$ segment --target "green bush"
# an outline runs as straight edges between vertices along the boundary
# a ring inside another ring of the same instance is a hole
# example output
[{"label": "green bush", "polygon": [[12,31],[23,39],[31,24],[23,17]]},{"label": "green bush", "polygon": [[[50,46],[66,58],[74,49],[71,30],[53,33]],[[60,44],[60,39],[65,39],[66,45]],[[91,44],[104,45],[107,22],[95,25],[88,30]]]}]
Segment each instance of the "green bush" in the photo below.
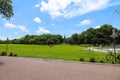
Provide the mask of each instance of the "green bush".
[{"label": "green bush", "polygon": [[9,55],[9,56],[13,56],[13,52],[12,51]]},{"label": "green bush", "polygon": [[17,57],[17,54],[12,55],[15,57]]},{"label": "green bush", "polygon": [[112,60],[112,64],[115,64],[114,60],[113,62]]},{"label": "green bush", "polygon": [[96,62],[95,58],[90,58],[89,62]]},{"label": "green bush", "polygon": [[1,56],[7,56],[7,54],[4,50],[1,54]]},{"label": "green bush", "polygon": [[84,58],[80,58],[79,61],[84,61]]},{"label": "green bush", "polygon": [[100,63],[104,63],[104,61],[102,60],[100,60]]}]

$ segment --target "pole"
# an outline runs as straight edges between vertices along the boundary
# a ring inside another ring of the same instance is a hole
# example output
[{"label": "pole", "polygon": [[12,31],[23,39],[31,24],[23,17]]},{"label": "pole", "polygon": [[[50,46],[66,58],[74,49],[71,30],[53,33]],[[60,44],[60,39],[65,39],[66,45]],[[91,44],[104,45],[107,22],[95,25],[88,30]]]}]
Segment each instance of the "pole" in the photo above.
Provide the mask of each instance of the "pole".
[{"label": "pole", "polygon": [[115,39],[117,36],[115,29],[112,29],[112,31],[113,43],[114,52],[115,62],[117,61],[116,55],[115,44]]},{"label": "pole", "polygon": [[6,48],[6,56],[8,52],[8,43],[9,39],[7,37]]},{"label": "pole", "polygon": [[115,62],[117,61],[116,56],[115,44],[115,37],[113,43],[114,50]]}]

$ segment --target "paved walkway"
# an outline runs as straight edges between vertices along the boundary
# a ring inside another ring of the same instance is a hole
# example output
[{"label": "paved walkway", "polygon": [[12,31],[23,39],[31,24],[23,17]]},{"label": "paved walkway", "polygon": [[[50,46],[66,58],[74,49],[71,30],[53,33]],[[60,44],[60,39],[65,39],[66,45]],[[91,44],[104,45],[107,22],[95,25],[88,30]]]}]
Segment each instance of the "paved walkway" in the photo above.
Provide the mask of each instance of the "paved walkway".
[{"label": "paved walkway", "polygon": [[32,58],[28,58],[6,57],[0,57],[0,80],[120,80],[120,66],[115,66],[103,64],[84,63],[78,62],[61,61],[57,60],[48,60]]},{"label": "paved walkway", "polygon": [[[85,50],[89,50],[102,52],[106,52],[110,51],[114,52],[114,49],[112,48],[94,48],[88,47],[86,48],[85,49]],[[117,53],[120,53],[120,48],[117,48],[115,49]]]}]

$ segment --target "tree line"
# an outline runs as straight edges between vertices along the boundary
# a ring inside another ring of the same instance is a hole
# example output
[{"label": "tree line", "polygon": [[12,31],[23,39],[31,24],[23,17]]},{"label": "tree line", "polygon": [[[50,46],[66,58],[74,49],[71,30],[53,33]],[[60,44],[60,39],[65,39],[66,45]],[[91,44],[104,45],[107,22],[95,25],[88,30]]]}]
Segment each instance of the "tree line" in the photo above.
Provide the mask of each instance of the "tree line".
[{"label": "tree line", "polygon": [[90,28],[80,34],[78,34],[76,33],[71,36],[70,39],[73,39],[69,41],[72,41],[69,43],[74,44],[85,44],[100,45],[107,45],[112,44],[114,40],[112,36],[112,30],[114,29],[116,31],[115,36],[115,43],[120,44],[120,30],[119,30],[115,28],[111,26],[113,25],[105,24],[101,26],[100,27],[100,28],[93,29],[95,28]]},{"label": "tree line", "polygon": [[[72,34],[72,36],[70,37],[63,36],[58,34],[58,35],[49,34],[35,35],[26,35],[22,37],[19,39],[17,39],[9,40],[9,43],[14,44],[33,44],[44,45],[59,44],[65,43],[75,45],[84,44],[99,45],[108,45],[113,43],[112,32],[113,29],[115,29],[117,33],[116,32],[116,37],[115,39],[117,44],[120,44],[120,30],[117,29],[108,24],[105,24],[103,25],[99,28],[90,28],[83,32],[79,34],[77,33]],[[4,44],[8,41],[4,40],[0,40],[1,45],[2,44]]]}]

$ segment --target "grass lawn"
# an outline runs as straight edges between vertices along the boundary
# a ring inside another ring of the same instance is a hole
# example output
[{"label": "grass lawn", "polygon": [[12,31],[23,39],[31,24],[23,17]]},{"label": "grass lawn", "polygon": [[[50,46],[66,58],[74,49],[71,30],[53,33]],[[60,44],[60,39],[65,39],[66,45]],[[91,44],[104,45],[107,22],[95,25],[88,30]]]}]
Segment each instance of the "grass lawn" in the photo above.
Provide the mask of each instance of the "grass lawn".
[{"label": "grass lawn", "polygon": [[[49,45],[30,45],[14,44],[9,44],[8,47],[8,56],[10,52],[12,52],[16,54],[21,57],[30,57],[45,58],[60,59],[66,60],[70,60],[79,61],[80,58],[84,58],[85,61],[89,61],[90,58],[94,57],[98,63],[101,60],[105,62],[106,62],[106,61],[105,57],[107,53],[101,52],[86,51],[83,49],[85,48],[78,45],[55,45],[52,47],[47,46]],[[5,51],[6,47],[6,45],[4,44],[0,44],[0,52]]]}]

